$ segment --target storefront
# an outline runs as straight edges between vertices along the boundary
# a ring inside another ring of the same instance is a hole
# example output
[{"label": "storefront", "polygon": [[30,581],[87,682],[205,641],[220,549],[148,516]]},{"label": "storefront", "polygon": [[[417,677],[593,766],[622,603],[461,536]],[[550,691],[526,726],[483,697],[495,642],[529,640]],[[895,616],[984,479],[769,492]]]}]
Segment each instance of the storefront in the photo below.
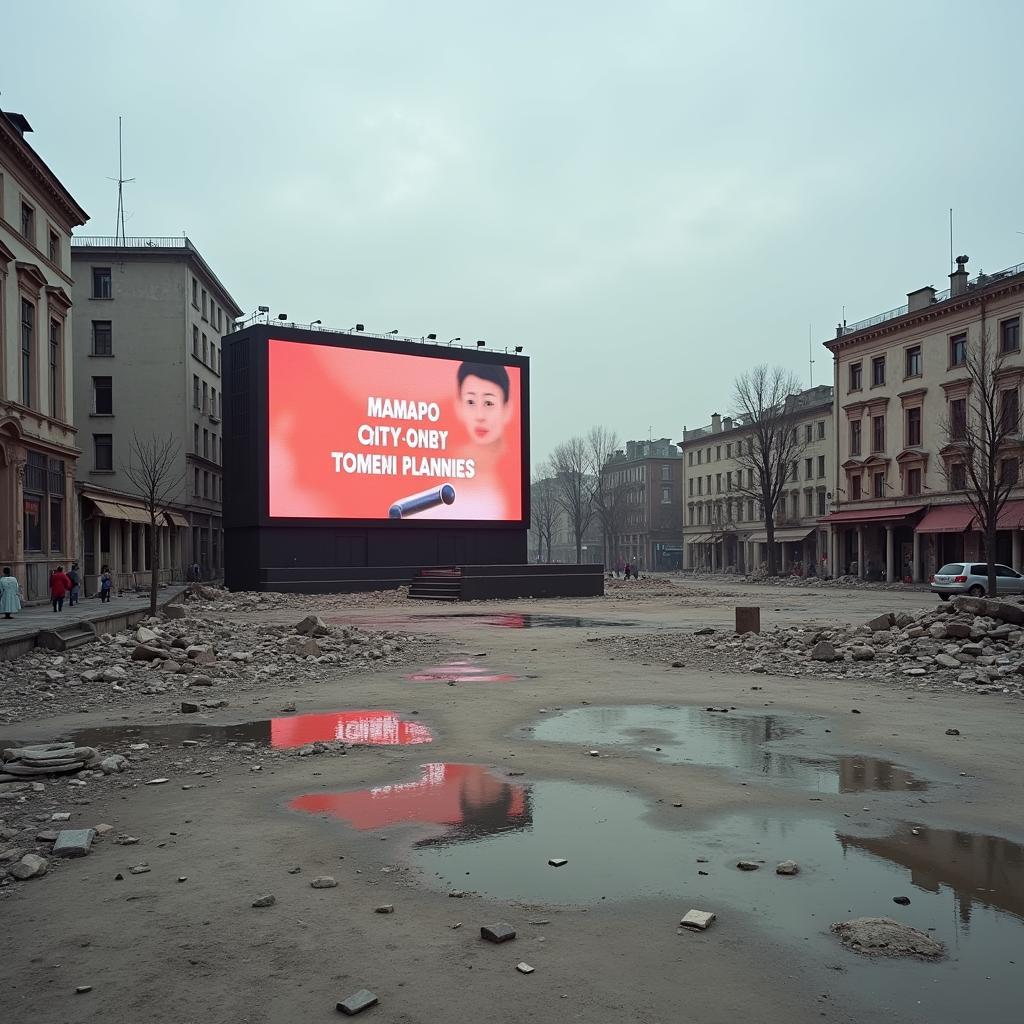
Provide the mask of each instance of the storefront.
[{"label": "storefront", "polygon": [[831,563],[834,575],[852,575],[864,579],[894,581],[921,578],[920,533],[915,531],[915,524],[926,506],[914,505],[870,509],[837,511],[819,521],[830,530]]}]

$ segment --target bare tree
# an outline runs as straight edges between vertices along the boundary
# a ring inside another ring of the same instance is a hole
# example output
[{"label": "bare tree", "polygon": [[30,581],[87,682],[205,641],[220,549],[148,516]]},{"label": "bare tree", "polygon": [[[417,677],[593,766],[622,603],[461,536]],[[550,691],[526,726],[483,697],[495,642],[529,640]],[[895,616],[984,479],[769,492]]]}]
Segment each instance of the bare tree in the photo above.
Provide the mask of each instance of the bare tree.
[{"label": "bare tree", "polygon": [[575,542],[577,564],[582,563],[582,539],[595,514],[595,508],[593,499],[594,483],[589,447],[585,439],[577,436],[559,444],[554,450],[551,460],[554,473],[556,504],[565,514]]},{"label": "bare tree", "polygon": [[619,445],[618,436],[609,428],[599,425],[591,428],[585,439],[589,464],[589,472],[594,481],[593,508],[602,530],[606,563],[614,563],[618,536],[624,531],[627,513],[627,499],[628,485],[616,479],[614,467],[609,461]]},{"label": "bare tree", "polygon": [[123,467],[123,471],[136,490],[149,514],[149,544],[151,568],[150,603],[150,614],[156,616],[160,566],[160,551],[158,541],[158,517],[163,515],[169,502],[174,498],[185,476],[184,470],[177,470],[177,460],[180,450],[180,445],[171,434],[161,438],[155,434],[143,439],[133,433],[130,461]]},{"label": "bare tree", "polygon": [[546,561],[550,564],[553,538],[557,525],[559,510],[556,491],[556,482],[553,478],[553,471],[549,463],[543,463],[536,469],[531,486],[531,525],[537,537],[537,561],[544,561],[543,554],[546,547]]},{"label": "bare tree", "polygon": [[1010,369],[987,331],[983,328],[982,336],[969,346],[964,367],[969,382],[966,397],[951,400],[943,425],[946,444],[942,450],[944,475],[950,491],[964,491],[983,535],[988,566],[987,592],[991,597],[997,595],[996,552],[998,520],[1011,492],[1018,484],[1021,461],[1020,435],[1022,426],[1019,390],[1024,370],[1016,366]]},{"label": "bare tree", "polygon": [[738,492],[758,500],[763,508],[768,553],[767,566],[769,575],[776,575],[777,568],[774,544],[776,511],[787,481],[806,449],[806,444],[797,428],[799,404],[796,398],[800,388],[799,380],[793,373],[782,368],[762,364],[737,377],[734,388],[734,399],[738,414],[747,430],[736,457],[740,469]]}]

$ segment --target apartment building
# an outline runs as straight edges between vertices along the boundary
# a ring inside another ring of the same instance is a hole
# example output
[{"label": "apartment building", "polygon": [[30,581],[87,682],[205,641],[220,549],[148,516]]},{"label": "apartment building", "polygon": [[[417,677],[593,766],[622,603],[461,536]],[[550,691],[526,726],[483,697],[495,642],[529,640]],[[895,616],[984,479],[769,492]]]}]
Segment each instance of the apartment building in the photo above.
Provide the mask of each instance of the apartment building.
[{"label": "apartment building", "polygon": [[611,567],[624,560],[644,570],[669,571],[681,569],[683,544],[682,454],[668,437],[655,440],[629,441],[609,458],[602,470],[602,489],[608,509],[605,561]]},{"label": "apartment building", "polygon": [[11,566],[28,601],[46,598],[50,569],[77,557],[74,480],[79,451],[73,417],[72,386],[72,287],[70,241],[72,229],[87,222],[87,215],[25,138],[33,130],[24,115],[0,111],[0,565]]},{"label": "apartment building", "polygon": [[83,455],[78,466],[78,486],[82,501],[84,569],[88,588],[103,565],[109,565],[121,586],[146,586],[154,559],[148,548],[148,511],[124,469],[133,461],[133,439],[173,438],[179,447],[171,476],[179,482],[159,530],[161,576],[178,579],[195,562],[206,577],[216,577],[223,571],[221,344],[242,311],[188,237],[74,237],[71,246],[75,304],[74,319],[80,342],[74,355],[75,409]]},{"label": "apartment building", "polygon": [[[684,431],[680,442],[683,498],[686,512],[683,533],[683,569],[697,571],[754,572],[767,562],[767,536],[762,503],[749,493],[754,484],[754,472],[740,456],[749,444],[750,428],[739,418],[714,414],[708,426]],[[831,575],[827,533],[819,527],[819,519],[828,513],[835,477],[835,450],[832,387],[822,384],[790,397],[795,425],[800,441],[801,456],[791,464],[786,488],[779,501],[774,517],[777,564],[781,571],[818,575]]]},{"label": "apartment building", "polygon": [[[968,416],[971,383],[966,367],[969,352],[985,338],[998,353],[999,401],[1018,410],[1024,363],[1021,353],[1021,319],[1024,314],[1024,263],[995,274],[968,275],[964,256],[950,276],[950,288],[940,293],[930,286],[908,293],[906,305],[856,323],[838,325],[835,338],[825,343],[834,356],[839,479],[832,511],[826,521],[838,570],[871,578],[924,580],[945,562],[984,557],[982,539],[965,494],[967,481],[947,426]],[[1021,531],[1024,520],[1024,489],[1015,488],[1000,517],[996,559],[1021,566]],[[1021,445],[1007,449],[1004,469],[1017,480]]]}]

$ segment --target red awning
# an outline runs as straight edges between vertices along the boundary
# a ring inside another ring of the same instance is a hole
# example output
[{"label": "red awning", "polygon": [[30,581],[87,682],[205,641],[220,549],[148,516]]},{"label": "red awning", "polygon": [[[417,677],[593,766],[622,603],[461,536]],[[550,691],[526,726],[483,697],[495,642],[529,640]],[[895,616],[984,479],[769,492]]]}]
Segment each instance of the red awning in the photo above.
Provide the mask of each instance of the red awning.
[{"label": "red awning", "polygon": [[960,533],[968,529],[974,516],[974,510],[968,505],[959,504],[936,506],[932,507],[922,520],[915,527],[915,533]]},{"label": "red awning", "polygon": [[818,521],[825,524],[854,524],[872,522],[902,520],[923,510],[924,505],[890,508],[854,510],[834,512]]},{"label": "red awning", "polygon": [[1024,501],[1018,500],[1016,501],[1007,501],[997,518],[997,530],[1024,529]]}]

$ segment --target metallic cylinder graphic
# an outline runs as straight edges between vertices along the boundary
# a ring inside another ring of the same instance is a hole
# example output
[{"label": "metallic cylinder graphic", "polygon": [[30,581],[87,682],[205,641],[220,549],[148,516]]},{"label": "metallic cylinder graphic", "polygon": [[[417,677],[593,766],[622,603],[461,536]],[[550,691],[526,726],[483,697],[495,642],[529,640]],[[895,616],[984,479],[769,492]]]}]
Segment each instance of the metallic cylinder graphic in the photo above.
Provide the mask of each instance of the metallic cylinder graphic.
[{"label": "metallic cylinder graphic", "polygon": [[388,516],[392,519],[401,519],[438,506],[442,504],[450,505],[454,503],[456,496],[455,488],[447,483],[398,500],[390,506]]}]

